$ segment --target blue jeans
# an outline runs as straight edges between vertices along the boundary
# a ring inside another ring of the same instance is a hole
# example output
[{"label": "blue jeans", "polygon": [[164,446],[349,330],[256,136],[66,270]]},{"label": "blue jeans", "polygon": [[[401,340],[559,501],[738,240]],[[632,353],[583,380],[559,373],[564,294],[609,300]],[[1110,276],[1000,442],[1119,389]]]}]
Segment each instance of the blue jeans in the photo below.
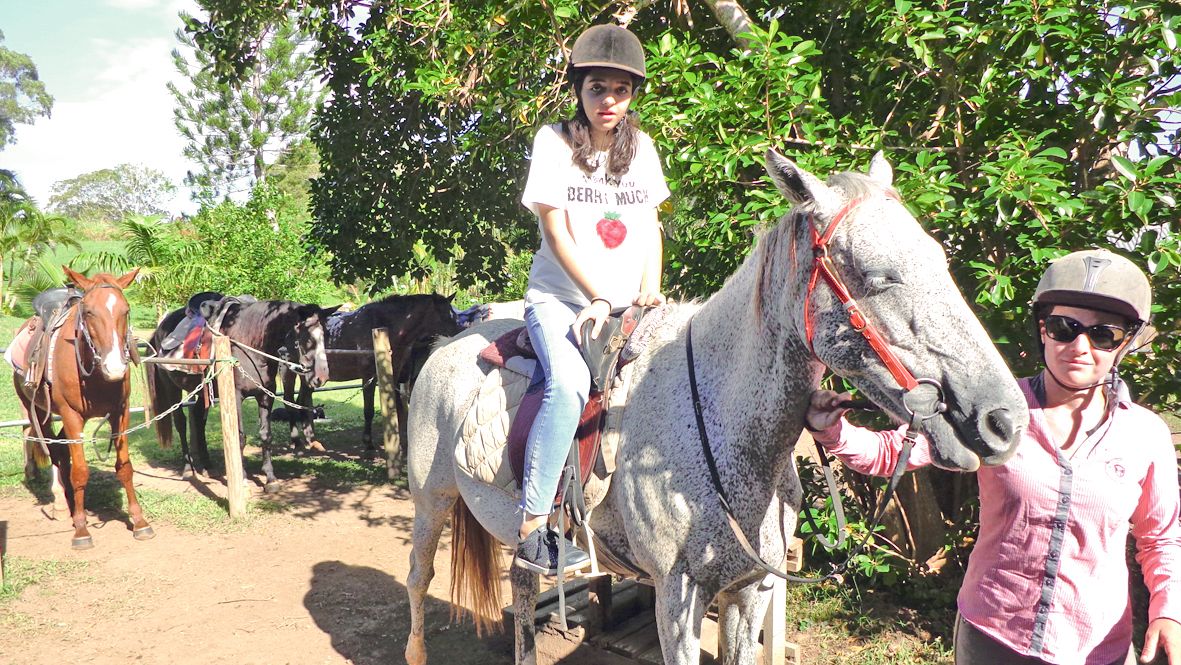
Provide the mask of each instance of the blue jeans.
[{"label": "blue jeans", "polygon": [[522,507],[526,513],[534,515],[550,515],[562,468],[566,462],[581,414],[589,398],[590,374],[571,329],[580,308],[555,300],[528,303],[525,310],[525,320],[533,347],[545,374],[545,386],[541,404],[526,444],[522,486]]}]

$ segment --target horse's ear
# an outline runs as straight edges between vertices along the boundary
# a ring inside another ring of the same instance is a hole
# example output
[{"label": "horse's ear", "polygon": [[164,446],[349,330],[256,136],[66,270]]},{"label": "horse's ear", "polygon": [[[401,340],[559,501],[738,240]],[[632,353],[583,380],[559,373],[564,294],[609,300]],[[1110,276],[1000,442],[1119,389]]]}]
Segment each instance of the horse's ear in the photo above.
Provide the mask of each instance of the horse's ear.
[{"label": "horse's ear", "polygon": [[138,267],[123,275],[115,280],[121,289],[126,289],[135,281],[140,269]]},{"label": "horse's ear", "polygon": [[449,303],[453,303],[453,301],[457,293],[453,293],[447,296],[446,297],[446,301]]},{"label": "horse's ear", "polygon": [[90,288],[94,284],[93,280],[78,272],[73,270],[64,264],[62,268],[67,280],[83,290]]},{"label": "horse's ear", "polygon": [[885,157],[882,151],[876,152],[871,161],[868,173],[870,179],[885,188],[892,188],[893,184],[893,171],[892,167]]},{"label": "horse's ear", "polygon": [[810,204],[814,209],[823,211],[837,208],[837,198],[834,192],[818,178],[774,150],[768,150],[766,154],[766,170],[778,189],[795,205]]},{"label": "horse's ear", "polygon": [[329,317],[338,311],[344,304],[338,304],[338,305],[330,307],[320,309],[320,314],[321,318],[325,318]]}]

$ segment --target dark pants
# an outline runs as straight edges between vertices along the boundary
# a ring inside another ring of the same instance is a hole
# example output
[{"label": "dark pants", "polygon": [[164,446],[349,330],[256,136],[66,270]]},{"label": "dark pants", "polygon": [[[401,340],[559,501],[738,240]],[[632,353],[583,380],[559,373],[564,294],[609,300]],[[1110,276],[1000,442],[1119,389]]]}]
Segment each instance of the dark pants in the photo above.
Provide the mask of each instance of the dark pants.
[{"label": "dark pants", "polygon": [[[987,635],[957,614],[954,632],[955,665],[1045,665],[1046,661],[1030,656],[1021,655]],[[1109,665],[1133,665],[1137,662],[1131,644],[1126,658],[1117,660]]]}]

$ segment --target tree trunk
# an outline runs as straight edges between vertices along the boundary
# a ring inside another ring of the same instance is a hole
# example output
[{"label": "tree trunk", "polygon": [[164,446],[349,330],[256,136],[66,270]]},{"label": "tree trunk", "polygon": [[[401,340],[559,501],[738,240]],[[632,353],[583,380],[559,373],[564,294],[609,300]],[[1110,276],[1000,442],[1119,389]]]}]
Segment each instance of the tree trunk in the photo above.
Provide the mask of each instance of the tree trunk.
[{"label": "tree trunk", "polygon": [[755,45],[751,40],[743,35],[749,33],[754,24],[750,17],[741,5],[735,0],[702,0],[711,10],[719,22],[740,47],[749,50]]}]

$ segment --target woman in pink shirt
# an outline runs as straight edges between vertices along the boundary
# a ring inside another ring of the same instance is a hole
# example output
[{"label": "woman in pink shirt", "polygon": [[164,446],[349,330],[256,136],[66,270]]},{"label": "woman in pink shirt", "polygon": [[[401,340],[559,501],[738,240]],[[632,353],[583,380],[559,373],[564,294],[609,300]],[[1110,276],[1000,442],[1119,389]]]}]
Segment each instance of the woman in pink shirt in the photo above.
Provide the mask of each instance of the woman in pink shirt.
[{"label": "woman in pink shirt", "polygon": [[[1040,281],[1032,301],[1045,366],[1041,373],[1019,381],[1030,407],[1030,424],[1014,456],[1002,466],[979,469],[980,530],[958,599],[955,645],[956,665],[1039,663],[1112,665],[1135,662],[1125,545],[1130,526],[1146,586],[1150,590],[1149,622],[1140,659],[1147,663],[1163,648],[1171,665],[1181,665],[1181,502],[1176,455],[1167,425],[1152,412],[1132,402],[1116,370],[1124,354],[1151,340],[1151,288],[1143,272],[1127,259],[1104,250],[1074,252],[1052,263]],[[849,395],[821,390],[814,394],[805,420],[815,439],[857,472],[888,476],[898,458],[904,429],[876,432],[848,424],[839,405]],[[920,436],[907,466],[912,469],[932,462],[925,440]]]}]

